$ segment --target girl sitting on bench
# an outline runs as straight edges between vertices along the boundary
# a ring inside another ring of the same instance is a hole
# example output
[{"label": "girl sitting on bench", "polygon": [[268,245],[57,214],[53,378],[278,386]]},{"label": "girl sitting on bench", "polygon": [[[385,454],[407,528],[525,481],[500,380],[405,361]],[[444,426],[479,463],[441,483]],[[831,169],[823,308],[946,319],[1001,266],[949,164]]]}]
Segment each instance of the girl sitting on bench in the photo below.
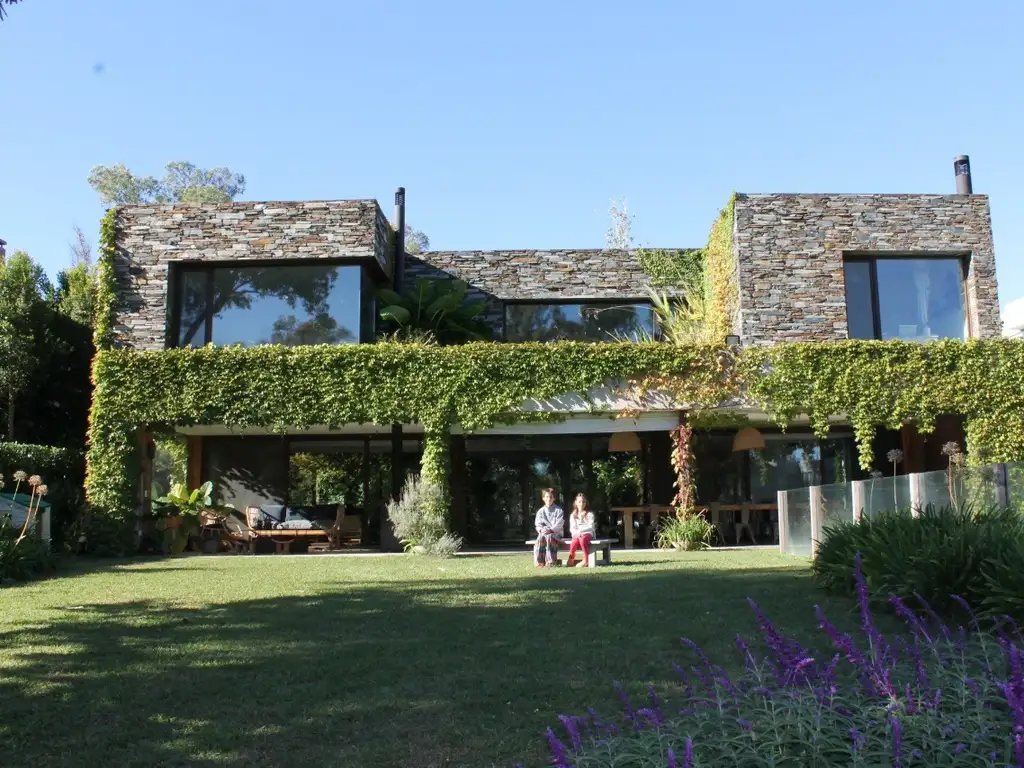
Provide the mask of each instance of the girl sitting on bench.
[{"label": "girl sitting on bench", "polygon": [[589,562],[589,545],[595,534],[595,521],[593,513],[587,508],[587,499],[583,493],[579,493],[575,498],[570,519],[570,526],[571,540],[568,557],[568,566],[572,566],[576,550],[580,549],[583,554],[583,560],[575,567],[587,567]]}]

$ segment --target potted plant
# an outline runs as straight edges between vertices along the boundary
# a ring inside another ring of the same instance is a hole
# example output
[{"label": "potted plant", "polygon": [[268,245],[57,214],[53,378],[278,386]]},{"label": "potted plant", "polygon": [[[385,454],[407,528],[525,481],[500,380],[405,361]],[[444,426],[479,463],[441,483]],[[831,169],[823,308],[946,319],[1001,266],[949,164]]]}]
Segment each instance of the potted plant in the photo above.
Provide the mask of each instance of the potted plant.
[{"label": "potted plant", "polygon": [[668,519],[660,527],[656,536],[656,543],[660,548],[687,551],[702,549],[709,547],[715,534],[714,526],[698,513],[689,514]]},{"label": "potted plant", "polygon": [[165,510],[170,510],[170,514],[163,515],[157,521],[157,529],[163,531],[164,551],[173,554],[180,554],[185,550],[191,537],[198,533],[202,525],[202,517],[215,509],[211,496],[213,487],[211,482],[207,481],[200,487],[190,492],[184,484],[175,483],[168,494],[154,501],[164,506]]}]

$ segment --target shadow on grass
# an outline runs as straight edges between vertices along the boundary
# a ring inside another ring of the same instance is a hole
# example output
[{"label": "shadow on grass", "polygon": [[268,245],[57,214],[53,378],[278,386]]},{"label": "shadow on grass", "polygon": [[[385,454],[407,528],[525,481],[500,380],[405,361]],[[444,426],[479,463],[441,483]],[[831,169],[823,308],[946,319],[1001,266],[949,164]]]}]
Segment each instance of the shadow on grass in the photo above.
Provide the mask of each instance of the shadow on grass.
[{"label": "shadow on grass", "polygon": [[[757,625],[745,602],[751,595],[784,631],[806,641],[816,636],[812,604],[820,601],[840,627],[852,625],[848,602],[816,595],[804,570],[783,568],[758,572],[679,570],[632,574],[624,567],[583,574],[566,571],[501,578],[390,582],[382,586],[314,583],[306,594],[216,604],[197,610],[146,600],[110,605],[86,605],[45,625],[15,626],[0,634],[0,646],[12,653],[13,666],[0,676],[0,737],[5,744],[3,758],[21,766],[144,765],[476,766],[544,763],[543,731],[559,714],[614,707],[610,681],[616,678],[638,695],[648,681],[663,693],[675,690],[671,662],[691,660],[678,641],[684,635],[701,644],[717,662],[739,666],[731,645],[737,632],[755,636]],[[220,573],[199,584],[182,580],[181,590],[216,587]]]}]

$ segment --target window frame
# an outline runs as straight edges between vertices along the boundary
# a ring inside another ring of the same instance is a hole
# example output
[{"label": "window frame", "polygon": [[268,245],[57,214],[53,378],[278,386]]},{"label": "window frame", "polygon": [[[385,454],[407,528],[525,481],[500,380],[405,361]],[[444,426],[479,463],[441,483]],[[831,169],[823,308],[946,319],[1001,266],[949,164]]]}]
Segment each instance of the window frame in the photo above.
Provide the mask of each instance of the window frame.
[{"label": "window frame", "polygon": [[[168,274],[169,288],[168,327],[165,336],[165,348],[188,348],[181,345],[181,313],[185,276],[189,274],[204,274],[206,297],[206,309],[204,321],[202,346],[210,344],[213,336],[213,313],[212,308],[215,291],[214,272],[219,269],[231,269],[257,267],[270,268],[288,268],[314,266],[331,267],[361,267],[359,282],[360,297],[358,343],[373,343],[365,340],[363,324],[367,300],[374,301],[376,297],[366,294],[371,287],[376,288],[379,284],[373,269],[374,261],[361,259],[291,259],[283,260],[241,259],[239,260],[207,261],[177,260],[168,263]],[[372,332],[376,333],[376,321]]]},{"label": "window frame", "polygon": [[955,260],[959,262],[960,270],[960,282],[964,313],[965,339],[973,338],[975,334],[970,308],[970,296],[968,287],[971,259],[971,253],[962,251],[944,252],[876,252],[852,251],[843,253],[843,269],[844,303],[847,315],[847,339],[853,339],[849,334],[850,324],[849,320],[850,314],[849,295],[847,290],[846,267],[848,263],[868,263],[871,295],[873,336],[871,340],[882,340],[881,325],[881,310],[879,296],[877,262],[882,261],[937,260]]},{"label": "window frame", "polygon": [[[536,307],[578,305],[603,305],[603,308],[644,306],[651,310],[653,332],[655,338],[660,338],[660,328],[650,299],[631,297],[618,299],[614,298],[558,297],[550,299],[517,298],[502,300],[502,318],[501,337],[503,343],[552,343],[550,342],[530,342],[526,340],[511,340],[507,338],[508,322],[508,307],[513,306],[532,306]],[[601,343],[596,341],[584,343]]]}]

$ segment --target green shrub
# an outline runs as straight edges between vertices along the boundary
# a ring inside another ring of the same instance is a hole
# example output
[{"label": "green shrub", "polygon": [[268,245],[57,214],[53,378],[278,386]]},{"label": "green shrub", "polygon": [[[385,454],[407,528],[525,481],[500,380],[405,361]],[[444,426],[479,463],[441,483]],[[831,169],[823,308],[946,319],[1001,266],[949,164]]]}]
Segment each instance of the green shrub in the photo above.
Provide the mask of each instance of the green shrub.
[{"label": "green shrub", "polygon": [[1024,560],[1024,519],[1014,512],[990,508],[928,506],[916,518],[907,510],[890,511],[855,522],[842,522],[825,528],[813,569],[816,583],[828,590],[853,594],[854,586],[850,573],[857,553],[861,554],[864,579],[874,593],[909,598],[922,597],[939,612],[948,613],[954,606],[953,594],[962,597],[974,608],[996,614],[1023,615],[1024,601],[1019,585],[1024,584],[1024,577],[1012,568]]},{"label": "green shrub", "polygon": [[23,580],[54,570],[55,559],[46,543],[30,535],[18,542],[20,531],[9,524],[9,518],[4,517],[0,522],[0,580]]},{"label": "green shrub", "polygon": [[8,482],[7,490],[14,490],[10,480],[15,471],[21,470],[30,475],[39,475],[48,487],[46,500],[51,510],[51,535],[55,549],[67,539],[66,533],[78,515],[84,499],[83,487],[85,466],[83,453],[63,447],[7,442],[0,442],[0,472]]},{"label": "green shrub", "polygon": [[136,554],[139,550],[139,543],[135,528],[134,522],[95,513],[90,506],[84,505],[81,509],[79,515],[69,530],[67,548],[74,553],[99,557],[123,557]]},{"label": "green shrub", "polygon": [[692,514],[684,518],[672,517],[660,524],[655,541],[660,548],[695,549],[703,549],[709,546],[716,533],[714,526],[699,514]]},{"label": "green shrub", "polygon": [[437,483],[418,477],[410,477],[404,487],[400,499],[388,503],[388,516],[394,527],[395,535],[408,551],[445,557],[455,554],[462,546],[461,538],[447,531],[446,517],[447,501],[444,489]]}]

